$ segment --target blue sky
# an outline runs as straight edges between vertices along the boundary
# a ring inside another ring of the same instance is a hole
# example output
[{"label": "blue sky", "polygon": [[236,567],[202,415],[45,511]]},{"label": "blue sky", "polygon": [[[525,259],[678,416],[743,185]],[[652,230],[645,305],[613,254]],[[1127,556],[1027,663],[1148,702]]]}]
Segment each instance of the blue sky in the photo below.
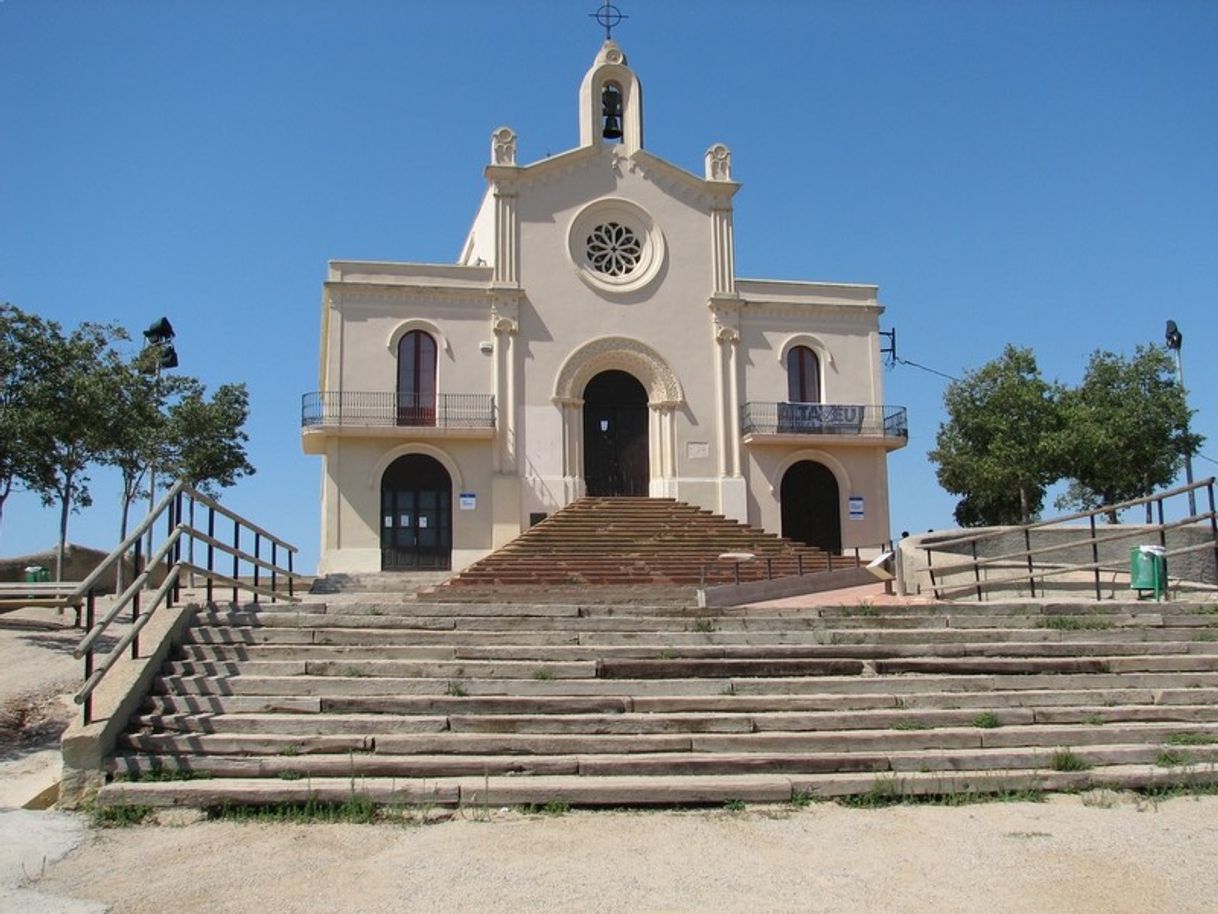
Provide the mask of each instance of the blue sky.
[{"label": "blue sky", "polygon": [[[1168,317],[1183,329],[1186,379],[1207,455],[1218,457],[1218,372],[1212,352],[1218,284],[1218,2],[1098,0],[875,0],[766,3],[621,0],[628,18],[616,35],[645,86],[645,143],[651,151],[697,173],[708,144],[727,142],[743,189],[736,199],[737,266],[741,276],[878,283],[903,357],[954,375],[995,357],[1007,342],[1034,347],[1046,376],[1076,382],[1093,348],[1131,353],[1138,343],[1160,342]],[[503,123],[516,129],[524,162],[577,145],[577,89],[601,42],[590,0],[518,2],[370,0],[0,0],[0,299],[62,322],[115,321],[137,333],[162,314],[176,327],[182,369],[213,385],[244,379],[252,392],[251,456],[259,472],[224,496],[236,508],[301,545],[304,569],[317,560],[320,461],[299,450],[300,394],[316,388],[321,284],[328,258],[454,261],[481,194],[490,132]],[[905,365],[886,372],[886,401],[910,408],[911,445],[890,458],[893,532],[949,526],[954,499],[939,489],[925,456],[942,416],[943,379]],[[11,499],[0,529],[0,554],[47,548],[55,539],[55,513],[22,494]],[[100,470],[94,473],[95,506],[72,518],[72,540],[107,548],[118,539],[118,483]],[[1198,477],[1218,468],[1201,459]]]}]

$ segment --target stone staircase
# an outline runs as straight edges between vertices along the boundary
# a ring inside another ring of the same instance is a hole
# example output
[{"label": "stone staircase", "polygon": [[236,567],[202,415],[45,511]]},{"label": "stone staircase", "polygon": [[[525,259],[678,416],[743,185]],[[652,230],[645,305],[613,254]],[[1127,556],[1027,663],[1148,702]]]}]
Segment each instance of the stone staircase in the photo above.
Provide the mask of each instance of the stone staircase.
[{"label": "stone staircase", "polygon": [[[605,498],[587,497],[575,501],[521,534],[515,540],[454,576],[440,591],[465,587],[482,588],[521,584],[566,585],[696,585],[706,583],[728,583],[736,579],[735,563],[717,560],[724,553],[753,553],[758,559],[740,564],[740,579],[745,581],[828,570],[831,556],[821,549],[802,545],[688,504],[669,499],[621,497]],[[833,567],[855,566],[854,558],[832,557]]]},{"label": "stone staircase", "polygon": [[208,806],[347,800],[354,794],[385,804],[489,805],[534,804],[616,805],[775,802],[852,794],[989,792],[1027,788],[1142,787],[1214,779],[1218,749],[1218,607],[1179,603],[1009,603],[702,610],[680,606],[385,602],[370,594],[366,602],[203,609],[120,741],[98,803]]}]

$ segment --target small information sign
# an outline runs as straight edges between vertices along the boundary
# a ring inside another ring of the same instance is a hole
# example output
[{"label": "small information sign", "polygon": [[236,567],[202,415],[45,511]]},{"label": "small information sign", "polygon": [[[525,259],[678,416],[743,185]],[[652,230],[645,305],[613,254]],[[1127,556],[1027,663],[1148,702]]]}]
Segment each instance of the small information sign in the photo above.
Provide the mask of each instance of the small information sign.
[{"label": "small information sign", "polygon": [[864,508],[865,504],[863,496],[850,496],[848,500],[849,520],[863,520],[865,516],[865,512]]},{"label": "small information sign", "polygon": [[477,498],[476,493],[463,492],[459,494],[459,509],[463,511],[471,511],[476,510],[477,504]]}]

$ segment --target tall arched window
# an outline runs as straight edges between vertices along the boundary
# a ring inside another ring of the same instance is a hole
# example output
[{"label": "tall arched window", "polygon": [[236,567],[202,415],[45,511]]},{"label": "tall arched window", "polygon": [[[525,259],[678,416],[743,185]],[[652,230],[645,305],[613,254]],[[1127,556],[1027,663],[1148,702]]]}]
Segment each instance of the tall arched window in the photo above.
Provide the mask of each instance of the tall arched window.
[{"label": "tall arched window", "polygon": [[436,343],[432,336],[423,331],[413,330],[403,336],[398,344],[397,425],[436,425]]},{"label": "tall arched window", "polygon": [[807,346],[795,346],[789,352],[787,358],[788,388],[788,402],[797,403],[820,403],[820,369],[818,356]]}]

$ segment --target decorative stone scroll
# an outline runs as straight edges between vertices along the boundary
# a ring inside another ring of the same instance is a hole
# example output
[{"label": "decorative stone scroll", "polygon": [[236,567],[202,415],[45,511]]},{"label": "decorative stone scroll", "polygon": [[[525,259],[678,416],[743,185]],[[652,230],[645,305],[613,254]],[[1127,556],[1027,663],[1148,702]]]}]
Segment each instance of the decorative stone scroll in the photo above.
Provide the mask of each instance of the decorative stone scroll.
[{"label": "decorative stone scroll", "polygon": [[502,166],[515,166],[517,162],[517,138],[515,133],[511,128],[504,126],[493,132],[491,140],[491,161],[493,165]]},{"label": "decorative stone scroll", "polygon": [[731,182],[732,178],[731,169],[731,152],[727,146],[721,143],[711,146],[707,151],[705,157],[705,178],[709,181]]}]

